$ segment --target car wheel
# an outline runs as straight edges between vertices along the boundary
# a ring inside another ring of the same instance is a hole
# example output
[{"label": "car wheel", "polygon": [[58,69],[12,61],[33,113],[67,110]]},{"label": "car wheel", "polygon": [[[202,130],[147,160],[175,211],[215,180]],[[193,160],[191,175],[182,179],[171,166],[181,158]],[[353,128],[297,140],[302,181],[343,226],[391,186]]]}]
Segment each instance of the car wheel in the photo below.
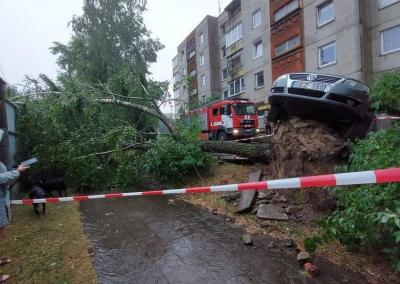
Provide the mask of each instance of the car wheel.
[{"label": "car wheel", "polygon": [[283,111],[281,107],[277,106],[272,106],[268,113],[267,120],[270,122],[277,122],[282,117],[283,113]]},{"label": "car wheel", "polygon": [[345,139],[351,139],[349,140],[360,139],[365,138],[370,129],[372,121],[372,114],[368,114],[364,117],[362,122],[351,125],[349,129],[347,131],[344,136]]},{"label": "car wheel", "polygon": [[226,133],[224,132],[219,132],[218,136],[218,140],[221,141],[227,141],[227,137],[228,138]]}]

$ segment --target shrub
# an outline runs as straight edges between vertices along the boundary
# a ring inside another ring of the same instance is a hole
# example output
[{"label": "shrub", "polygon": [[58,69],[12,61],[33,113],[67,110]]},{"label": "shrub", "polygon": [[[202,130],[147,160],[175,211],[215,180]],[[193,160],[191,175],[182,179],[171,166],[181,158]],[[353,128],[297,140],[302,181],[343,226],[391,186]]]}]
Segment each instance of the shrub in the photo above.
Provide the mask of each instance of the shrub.
[{"label": "shrub", "polygon": [[189,127],[185,127],[181,123],[178,128],[179,136],[175,141],[171,136],[162,136],[158,138],[151,149],[144,154],[144,162],[146,173],[162,181],[178,180],[185,176],[192,176],[196,174],[196,172],[207,169],[210,164],[212,158],[208,155],[204,153],[199,144],[198,138],[199,130],[197,124],[194,124]]},{"label": "shrub", "polygon": [[[322,221],[322,233],[305,241],[306,249],[313,250],[320,244],[336,239],[346,245],[351,249],[380,249],[389,254],[396,269],[400,271],[400,183],[378,185],[366,185],[334,189],[338,200],[338,208],[331,216]],[[352,153],[347,171],[358,171],[387,168],[400,165],[400,127],[396,126],[394,128],[370,134],[365,140],[359,141],[352,145]]]},{"label": "shrub", "polygon": [[372,106],[375,110],[380,111],[389,112],[400,112],[400,71],[395,72],[386,73],[377,78],[374,83],[371,89],[370,93],[370,97],[372,102]]}]

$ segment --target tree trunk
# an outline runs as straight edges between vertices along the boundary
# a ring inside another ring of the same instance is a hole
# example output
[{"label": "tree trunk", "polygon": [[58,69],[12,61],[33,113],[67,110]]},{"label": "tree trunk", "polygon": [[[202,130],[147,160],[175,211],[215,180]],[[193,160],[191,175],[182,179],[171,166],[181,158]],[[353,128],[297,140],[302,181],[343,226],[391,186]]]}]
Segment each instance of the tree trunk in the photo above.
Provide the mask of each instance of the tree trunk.
[{"label": "tree trunk", "polygon": [[273,145],[269,140],[264,143],[244,143],[225,141],[201,141],[201,146],[204,151],[217,153],[221,153],[232,154],[243,157],[258,161],[267,162],[273,158]]},{"label": "tree trunk", "polygon": [[[273,158],[273,145],[270,140],[267,140],[263,143],[244,143],[225,141],[200,141],[200,144],[203,150],[207,152],[231,154],[258,161],[266,162]],[[98,102],[106,104],[114,104],[142,111],[159,119],[165,124],[170,131],[172,136],[176,137],[177,132],[171,121],[158,109],[153,108],[130,102],[113,99],[97,99]],[[126,149],[135,149],[146,150],[152,147],[150,143],[145,145],[134,145],[126,147]]]}]

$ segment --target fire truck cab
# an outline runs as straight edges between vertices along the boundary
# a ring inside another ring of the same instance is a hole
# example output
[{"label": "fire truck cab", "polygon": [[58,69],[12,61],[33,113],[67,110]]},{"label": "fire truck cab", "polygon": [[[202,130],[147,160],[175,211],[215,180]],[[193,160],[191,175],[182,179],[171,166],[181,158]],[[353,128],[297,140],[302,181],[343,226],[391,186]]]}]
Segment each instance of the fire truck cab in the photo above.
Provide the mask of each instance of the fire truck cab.
[{"label": "fire truck cab", "polygon": [[244,138],[250,138],[255,136],[258,131],[258,119],[255,104],[244,99],[236,100],[233,99],[229,100],[223,100],[198,110],[197,113],[200,125],[203,133],[207,133],[208,140],[219,140],[223,141],[228,140],[234,140]]}]

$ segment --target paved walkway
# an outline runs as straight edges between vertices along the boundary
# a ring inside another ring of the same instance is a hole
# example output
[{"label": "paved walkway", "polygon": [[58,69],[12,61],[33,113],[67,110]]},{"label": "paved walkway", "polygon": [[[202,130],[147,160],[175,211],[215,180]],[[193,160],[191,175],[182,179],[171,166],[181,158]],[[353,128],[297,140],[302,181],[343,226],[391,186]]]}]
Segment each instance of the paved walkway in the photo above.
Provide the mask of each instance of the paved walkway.
[{"label": "paved walkway", "polygon": [[294,256],[278,250],[273,251],[269,247],[271,240],[264,237],[255,237],[253,248],[245,246],[242,240],[243,230],[225,221],[223,217],[213,215],[207,211],[179,200],[171,202],[165,197],[141,197],[141,198],[118,200],[101,200],[82,203],[81,208],[85,231],[94,246],[93,263],[101,283],[258,283],[365,283],[352,275],[329,264],[325,265],[328,269],[324,270],[323,277],[316,280],[305,277],[296,261]]}]

